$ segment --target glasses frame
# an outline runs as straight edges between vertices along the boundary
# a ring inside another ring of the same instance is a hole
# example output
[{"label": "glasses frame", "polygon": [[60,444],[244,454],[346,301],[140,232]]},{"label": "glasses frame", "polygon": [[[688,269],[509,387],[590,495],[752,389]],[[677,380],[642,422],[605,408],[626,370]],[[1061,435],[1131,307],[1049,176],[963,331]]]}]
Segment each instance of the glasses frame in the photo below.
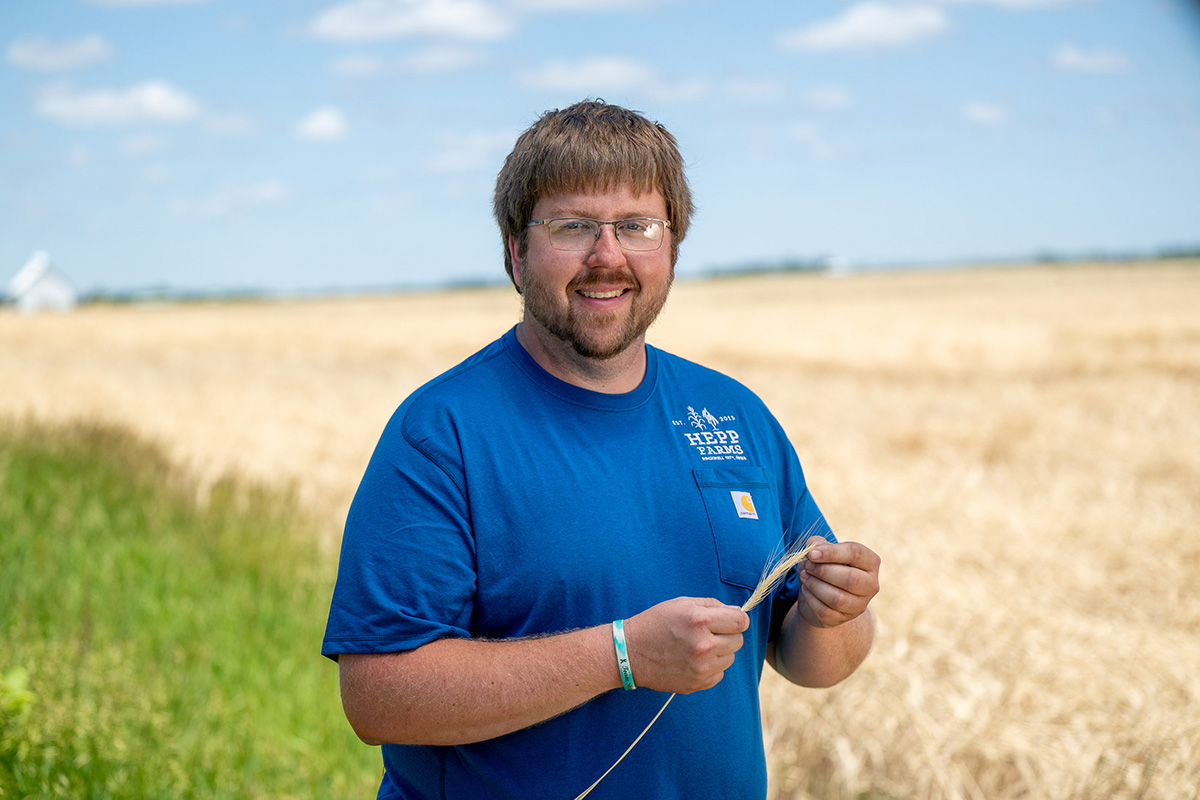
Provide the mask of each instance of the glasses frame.
[{"label": "glasses frame", "polygon": [[[535,220],[528,222],[526,227],[547,226],[548,239],[553,248],[564,252],[583,252],[590,248],[566,248],[555,245],[553,237],[549,235],[549,223],[558,221],[571,220],[596,223],[595,235],[592,244],[598,241],[603,225],[613,225],[614,235],[622,249],[631,252],[654,252],[660,249],[665,238],[665,230],[671,228],[670,220],[648,217],[634,217],[611,221],[603,221],[598,219],[578,217],[561,217]],[[664,234],[659,240],[655,247],[643,249],[628,248],[621,239],[616,226],[634,220],[643,220],[662,224],[664,228]]]}]

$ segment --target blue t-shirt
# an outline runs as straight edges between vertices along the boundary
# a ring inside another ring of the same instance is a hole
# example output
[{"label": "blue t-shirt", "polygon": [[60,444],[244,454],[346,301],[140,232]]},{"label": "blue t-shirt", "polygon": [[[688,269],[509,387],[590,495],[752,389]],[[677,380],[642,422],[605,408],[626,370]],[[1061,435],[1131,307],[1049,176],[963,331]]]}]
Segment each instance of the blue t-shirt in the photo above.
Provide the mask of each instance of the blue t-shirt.
[{"label": "blue t-shirt", "polygon": [[[801,536],[831,534],[807,489],[798,459],[782,428],[755,394],[729,377],[648,346],[645,378],[627,394],[596,393],[559,380],[537,365],[510,332],[415,392],[401,405],[386,427],[350,508],[323,649],[323,654],[403,652],[444,637],[501,639],[562,632],[631,617],[655,604],[679,596],[714,597],[733,606],[745,603],[772,554]],[[509,735],[463,746],[382,746],[385,775],[379,797],[462,800],[516,798],[573,799],[611,766],[665,702],[667,694],[640,689],[608,692],[564,715]],[[757,690],[767,644],[799,590],[794,571],[774,597],[753,610],[744,645],[721,682],[710,690],[677,697],[642,741],[588,797],[687,800],[765,797],[767,785]]]}]

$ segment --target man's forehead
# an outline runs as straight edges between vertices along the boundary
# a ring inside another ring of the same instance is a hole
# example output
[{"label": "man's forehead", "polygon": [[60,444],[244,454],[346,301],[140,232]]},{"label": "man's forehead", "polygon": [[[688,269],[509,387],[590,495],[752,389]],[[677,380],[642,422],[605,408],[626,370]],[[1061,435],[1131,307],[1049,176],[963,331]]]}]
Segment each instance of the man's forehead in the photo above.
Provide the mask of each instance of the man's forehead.
[{"label": "man's forehead", "polygon": [[649,190],[629,185],[550,193],[541,197],[535,206],[535,211],[574,215],[586,215],[604,210],[636,215],[660,216],[666,213],[666,203],[661,193],[655,187]]}]

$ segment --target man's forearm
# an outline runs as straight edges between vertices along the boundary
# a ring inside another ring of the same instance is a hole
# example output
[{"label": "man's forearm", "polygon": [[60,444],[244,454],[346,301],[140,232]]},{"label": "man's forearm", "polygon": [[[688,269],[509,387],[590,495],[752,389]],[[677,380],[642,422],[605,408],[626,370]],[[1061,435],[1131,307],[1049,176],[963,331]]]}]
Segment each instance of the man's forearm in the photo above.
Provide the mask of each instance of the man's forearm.
[{"label": "man's forearm", "polygon": [[776,645],[768,653],[768,660],[780,674],[792,682],[806,687],[817,688],[832,686],[852,674],[867,656],[874,640],[875,626],[874,616],[869,609],[851,621],[831,628],[819,628],[806,623],[794,605],[787,614]]},{"label": "man's forearm", "polygon": [[443,639],[403,653],[372,655],[344,655],[339,658],[342,701],[348,719],[359,737],[371,744],[461,744],[488,739],[533,725],[568,711],[621,684],[608,625],[546,637],[506,641]]}]

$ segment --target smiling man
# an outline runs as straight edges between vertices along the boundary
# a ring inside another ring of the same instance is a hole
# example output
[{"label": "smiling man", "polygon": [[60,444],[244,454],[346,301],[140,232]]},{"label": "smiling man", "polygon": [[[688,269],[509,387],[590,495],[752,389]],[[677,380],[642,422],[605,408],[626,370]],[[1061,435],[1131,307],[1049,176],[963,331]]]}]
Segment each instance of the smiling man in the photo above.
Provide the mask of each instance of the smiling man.
[{"label": "smiling man", "polygon": [[525,299],[524,320],[516,329],[519,342],[541,365],[558,378],[602,391],[622,391],[634,388],[644,373],[645,353],[642,343],[647,330],[665,304],[674,275],[670,249],[662,246],[669,229],[665,200],[657,190],[638,195],[626,189],[605,192],[560,194],[539,200],[532,213],[539,218],[531,221],[524,248],[516,237],[509,238],[513,280]]},{"label": "smiling man", "polygon": [[[764,663],[801,686],[828,686],[849,676],[867,655],[875,628],[868,604],[878,591],[879,558],[862,544],[835,541],[809,491],[795,452],[779,424],[752,391],[728,377],[647,345],[645,334],[667,300],[693,206],[676,141],[664,128],[620,106],[588,101],[547,113],[519,138],[497,179],[494,203],[508,273],[525,302],[521,321],[492,344],[411,394],[393,415],[376,447],[348,516],[322,653],[338,661],[344,711],[360,739],[383,747],[382,798],[575,798],[616,761],[673,692],[683,695],[589,798],[765,798],[766,772],[757,689]],[[749,614],[741,610],[773,552],[815,533],[824,537],[805,564]]]}]

